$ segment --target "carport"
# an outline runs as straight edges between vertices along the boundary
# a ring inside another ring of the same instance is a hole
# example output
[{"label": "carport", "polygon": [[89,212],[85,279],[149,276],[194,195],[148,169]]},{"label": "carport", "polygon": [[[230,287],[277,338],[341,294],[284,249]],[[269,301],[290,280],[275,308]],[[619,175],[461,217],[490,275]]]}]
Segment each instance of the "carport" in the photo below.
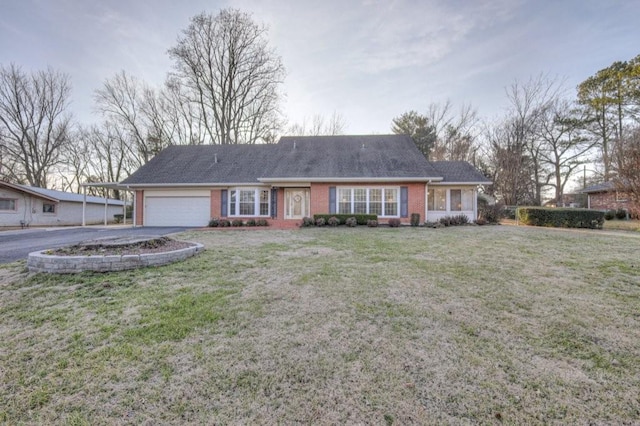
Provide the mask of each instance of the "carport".
[{"label": "carport", "polygon": [[[93,187],[104,188],[108,190],[116,190],[121,191],[124,195],[122,201],[124,202],[123,209],[123,224],[126,225],[127,215],[128,193],[133,193],[134,191],[127,186],[116,182],[97,182],[93,183],[82,183],[81,186],[83,189],[82,227],[86,226],[86,209],[87,187]],[[105,197],[104,214],[104,225],[106,226],[108,223],[107,203],[108,197]],[[135,213],[135,202],[133,205],[132,223],[134,227],[136,226]]]}]

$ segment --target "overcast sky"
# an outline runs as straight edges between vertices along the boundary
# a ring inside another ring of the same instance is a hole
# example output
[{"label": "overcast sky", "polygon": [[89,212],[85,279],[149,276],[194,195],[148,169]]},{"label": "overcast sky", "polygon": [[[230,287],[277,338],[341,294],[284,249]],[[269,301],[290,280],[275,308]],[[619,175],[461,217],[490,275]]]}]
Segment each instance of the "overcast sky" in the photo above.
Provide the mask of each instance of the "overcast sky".
[{"label": "overcast sky", "polygon": [[628,60],[640,54],[640,0],[457,0],[389,1],[367,0],[240,0],[236,1],[194,0],[0,0],[0,65],[14,63],[29,71],[51,67],[70,74],[73,87],[72,112],[80,122],[88,123],[99,120],[92,112],[92,92],[121,69],[153,85],[161,85],[172,64],[165,52],[173,46],[180,31],[188,26],[189,18],[203,11],[217,14],[221,8],[232,7],[252,13],[255,21],[268,25],[271,46],[277,50],[287,70],[283,110],[291,123],[316,114],[331,115],[335,110],[347,120],[347,133],[389,133],[392,118],[412,109],[424,113],[429,103],[450,100],[457,106],[466,103],[473,105],[483,117],[494,118],[505,108],[504,88],[516,80],[524,81],[541,73],[564,78],[570,90],[586,78],[617,60]]}]

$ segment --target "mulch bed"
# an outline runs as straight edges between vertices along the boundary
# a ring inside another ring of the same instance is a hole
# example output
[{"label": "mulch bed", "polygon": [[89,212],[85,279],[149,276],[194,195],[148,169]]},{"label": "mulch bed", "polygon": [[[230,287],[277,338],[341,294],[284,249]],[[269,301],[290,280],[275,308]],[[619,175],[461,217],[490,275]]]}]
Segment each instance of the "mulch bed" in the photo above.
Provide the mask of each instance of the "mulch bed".
[{"label": "mulch bed", "polygon": [[169,238],[164,237],[136,243],[115,246],[98,244],[94,245],[76,245],[50,250],[46,254],[61,256],[95,256],[99,255],[103,256],[112,255],[133,255],[168,252],[177,250],[193,246],[193,243],[173,240]]}]

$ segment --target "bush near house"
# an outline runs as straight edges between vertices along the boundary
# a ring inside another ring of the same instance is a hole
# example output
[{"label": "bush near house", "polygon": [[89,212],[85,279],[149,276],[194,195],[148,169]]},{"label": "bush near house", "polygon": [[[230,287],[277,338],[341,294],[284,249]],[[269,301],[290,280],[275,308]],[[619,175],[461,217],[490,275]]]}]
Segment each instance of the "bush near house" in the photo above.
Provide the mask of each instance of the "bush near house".
[{"label": "bush near house", "polygon": [[412,213],[410,219],[410,223],[412,227],[416,227],[420,225],[420,214],[418,213]]},{"label": "bush near house", "polygon": [[519,207],[516,212],[517,217],[519,221],[526,225],[552,227],[581,228],[602,229],[604,221],[604,212],[586,209],[564,208],[526,207]]},{"label": "bush near house", "polygon": [[339,225],[345,225],[348,218],[355,217],[358,225],[366,225],[368,220],[376,220],[378,219],[377,215],[373,214],[318,214],[314,214],[313,218],[317,225],[318,219],[323,218],[326,224],[332,216],[339,220]]},{"label": "bush near house", "polygon": [[208,226],[211,227],[217,227],[221,224],[220,223],[219,219],[215,218],[213,218],[209,221]]},{"label": "bush near house", "polygon": [[458,226],[468,224],[469,220],[467,216],[463,214],[459,215],[442,217],[439,221],[442,225],[447,226]]},{"label": "bush near house", "polygon": [[345,223],[347,227],[356,227],[357,225],[357,221],[355,217],[351,217],[347,219]]},{"label": "bush near house", "polygon": [[400,219],[394,218],[390,219],[389,218],[388,223],[389,227],[400,227],[401,223]]}]

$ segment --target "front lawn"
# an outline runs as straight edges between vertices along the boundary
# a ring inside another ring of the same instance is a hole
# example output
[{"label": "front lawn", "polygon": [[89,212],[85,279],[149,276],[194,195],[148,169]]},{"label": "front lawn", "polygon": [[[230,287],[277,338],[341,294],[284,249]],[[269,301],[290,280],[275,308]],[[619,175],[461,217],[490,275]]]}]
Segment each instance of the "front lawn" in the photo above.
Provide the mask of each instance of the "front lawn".
[{"label": "front lawn", "polygon": [[181,237],[206,244],[207,251],[180,264],[121,273],[68,276],[26,275],[24,261],[0,267],[0,423],[77,424],[119,423],[273,424],[282,423],[326,424],[559,423],[631,424],[640,421],[640,243],[637,233],[614,235],[600,231],[578,231],[504,226],[433,229],[343,228],[284,231],[264,230],[187,233]]}]

